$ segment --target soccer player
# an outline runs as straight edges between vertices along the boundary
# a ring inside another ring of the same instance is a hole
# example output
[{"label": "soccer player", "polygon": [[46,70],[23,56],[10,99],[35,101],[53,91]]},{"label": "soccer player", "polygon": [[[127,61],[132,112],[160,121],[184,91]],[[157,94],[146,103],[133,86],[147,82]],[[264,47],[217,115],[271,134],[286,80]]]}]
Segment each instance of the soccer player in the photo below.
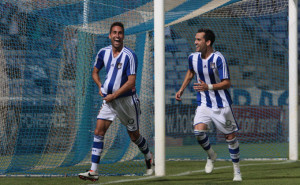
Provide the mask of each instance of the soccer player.
[{"label": "soccer player", "polygon": [[212,46],[215,40],[215,34],[210,29],[199,29],[195,36],[195,42],[196,52],[191,54],[188,59],[189,67],[181,87],[175,96],[176,100],[181,101],[181,97],[185,89],[195,75],[197,81],[193,87],[197,92],[197,100],[198,106],[195,114],[193,126],[194,128],[194,133],[198,142],[207,153],[208,156],[205,168],[205,173],[211,173],[214,167],[214,163],[217,157],[217,155],[210,145],[209,139],[206,133],[209,128],[210,123],[213,122],[218,130],[224,133],[229,150],[230,156],[233,162],[234,176],[233,181],[242,181],[242,179],[239,164],[239,143],[235,134],[238,130],[238,126],[234,118],[231,107],[232,101],[229,93],[227,89],[230,87],[231,83],[227,63],[223,55],[219,52],[214,50]]},{"label": "soccer player", "polygon": [[[137,55],[131,50],[123,45],[124,35],[124,25],[120,22],[115,22],[111,25],[110,30],[109,37],[111,41],[111,45],[101,49],[98,53],[96,57],[92,74],[93,79],[99,88],[99,93],[103,98],[103,103],[98,115],[96,127],[94,131],[94,138],[92,150],[92,156],[91,160],[92,164],[90,170],[84,173],[78,175],[81,179],[95,181],[99,179],[98,170],[98,166],[100,162],[100,159],[103,148],[105,134],[114,119],[118,117],[121,122],[126,128],[131,140],[137,145],[140,151],[144,154],[147,170],[145,175],[152,175],[154,170],[153,166],[154,164],[152,153],[150,151],[146,140],[139,132],[139,119],[141,111],[140,110],[139,100],[136,92],[135,85],[137,69]],[[99,72],[104,66],[107,74],[104,83],[102,84],[99,76]]]}]

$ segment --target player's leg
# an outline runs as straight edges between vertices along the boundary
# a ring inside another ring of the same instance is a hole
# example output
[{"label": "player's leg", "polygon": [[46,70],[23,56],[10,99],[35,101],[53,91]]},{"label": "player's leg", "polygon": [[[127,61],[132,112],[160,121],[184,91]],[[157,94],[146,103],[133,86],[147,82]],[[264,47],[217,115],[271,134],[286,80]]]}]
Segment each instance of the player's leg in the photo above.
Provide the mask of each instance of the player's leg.
[{"label": "player's leg", "polygon": [[145,175],[152,175],[154,171],[154,161],[153,156],[149,149],[148,144],[146,140],[139,132],[139,124],[141,111],[140,110],[139,100],[136,94],[131,96],[120,98],[116,104],[117,116],[120,120],[122,124],[126,126],[129,135],[131,140],[132,141],[137,145],[140,151],[144,154],[145,158],[146,166],[147,170]]},{"label": "player's leg", "polygon": [[207,158],[207,162],[205,167],[205,171],[206,173],[210,173],[213,171],[214,167],[214,163],[217,157],[217,155],[212,148],[210,144],[209,138],[208,137],[206,133],[207,129],[207,125],[203,123],[201,123],[196,125],[195,125],[194,129],[194,133],[198,142],[201,146],[207,153],[208,157]]},{"label": "player's leg", "polygon": [[236,137],[235,133],[230,133],[232,134],[225,135],[226,139],[226,141],[228,144],[228,145],[230,156],[232,160],[234,172],[234,176],[233,181],[242,181],[241,170],[240,172],[239,161],[240,157],[239,144],[237,137]]},{"label": "player's leg", "polygon": [[86,172],[78,174],[79,178],[86,180],[96,181],[99,177],[98,172],[98,167],[99,165],[104,144],[104,137],[106,132],[114,119],[116,115],[115,114],[109,106],[105,103],[104,102],[101,108],[97,117],[97,121],[95,130],[94,131],[94,137],[92,149],[91,166],[90,170]]},{"label": "player's leg", "polygon": [[146,166],[147,170],[145,175],[152,175],[154,171],[154,163],[153,154],[150,152],[147,141],[146,140],[139,132],[139,130],[133,131],[129,131],[128,129],[128,133],[132,142],[134,142],[138,147],[140,151],[144,154]]},{"label": "player's leg", "polygon": [[242,179],[240,170],[239,165],[239,158],[240,154],[239,147],[239,143],[237,138],[235,134],[239,129],[232,112],[231,107],[223,107],[225,108],[221,108],[216,112],[212,114],[214,114],[213,119],[214,125],[215,123],[216,128],[224,134],[226,138],[226,142],[228,143],[229,152],[233,163],[234,173],[234,181],[241,181]]},{"label": "player's leg", "polygon": [[214,167],[214,163],[217,157],[217,155],[212,148],[208,137],[206,133],[208,129],[208,125],[211,121],[211,119],[209,115],[209,109],[203,106],[198,106],[197,111],[196,109],[196,114],[194,118],[194,133],[197,140],[201,147],[206,151],[208,156],[207,158],[207,162],[205,168],[205,172],[207,173],[211,173]]}]

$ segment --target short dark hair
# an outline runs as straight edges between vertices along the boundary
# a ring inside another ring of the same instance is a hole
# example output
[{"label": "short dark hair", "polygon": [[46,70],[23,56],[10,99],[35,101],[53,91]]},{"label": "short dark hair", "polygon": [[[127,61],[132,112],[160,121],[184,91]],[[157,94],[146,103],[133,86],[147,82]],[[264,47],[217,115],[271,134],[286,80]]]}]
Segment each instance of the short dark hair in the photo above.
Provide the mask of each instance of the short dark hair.
[{"label": "short dark hair", "polygon": [[204,37],[205,41],[206,41],[210,40],[211,42],[210,46],[211,45],[212,46],[215,40],[215,35],[213,31],[209,29],[204,28],[200,28],[199,30],[198,28],[198,33],[203,32],[205,33]]},{"label": "short dark hair", "polygon": [[124,34],[124,27],[123,23],[119,22],[115,22],[113,24],[112,22],[110,29],[110,34],[112,30],[112,29],[114,26],[118,26],[122,28]]}]

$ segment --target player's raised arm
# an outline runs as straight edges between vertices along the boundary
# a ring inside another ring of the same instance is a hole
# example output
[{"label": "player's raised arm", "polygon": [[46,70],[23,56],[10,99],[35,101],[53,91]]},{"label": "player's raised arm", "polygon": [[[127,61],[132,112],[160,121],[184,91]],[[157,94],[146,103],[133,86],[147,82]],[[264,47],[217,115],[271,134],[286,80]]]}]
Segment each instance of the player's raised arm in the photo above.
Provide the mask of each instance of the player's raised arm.
[{"label": "player's raised arm", "polygon": [[193,70],[189,69],[187,72],[184,80],[181,87],[177,93],[176,92],[175,98],[177,101],[181,101],[181,97],[185,89],[190,82],[194,76],[195,72]]}]

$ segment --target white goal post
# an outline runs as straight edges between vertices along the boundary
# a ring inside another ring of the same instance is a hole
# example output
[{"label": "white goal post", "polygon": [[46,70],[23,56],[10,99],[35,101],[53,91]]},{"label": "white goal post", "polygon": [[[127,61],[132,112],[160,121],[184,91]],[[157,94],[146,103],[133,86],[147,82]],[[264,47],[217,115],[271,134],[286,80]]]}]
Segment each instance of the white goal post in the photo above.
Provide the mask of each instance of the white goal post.
[{"label": "white goal post", "polygon": [[154,0],[154,49],[155,54],[154,57],[154,75],[155,79],[154,88],[154,104],[155,112],[154,110],[155,136],[155,164],[156,162],[155,169],[155,176],[165,176],[165,50],[164,21],[165,23],[164,14],[164,0]]},{"label": "white goal post", "polygon": [[298,30],[297,21],[297,17],[298,19],[297,12],[298,0],[289,0],[289,56],[289,159],[292,160],[298,160],[298,58],[298,39],[297,28]]}]

